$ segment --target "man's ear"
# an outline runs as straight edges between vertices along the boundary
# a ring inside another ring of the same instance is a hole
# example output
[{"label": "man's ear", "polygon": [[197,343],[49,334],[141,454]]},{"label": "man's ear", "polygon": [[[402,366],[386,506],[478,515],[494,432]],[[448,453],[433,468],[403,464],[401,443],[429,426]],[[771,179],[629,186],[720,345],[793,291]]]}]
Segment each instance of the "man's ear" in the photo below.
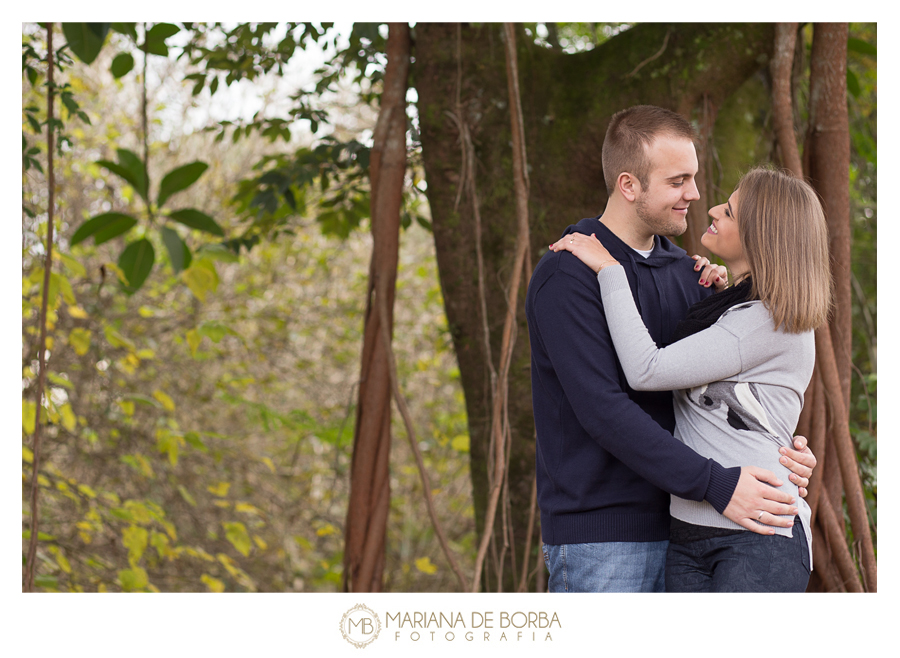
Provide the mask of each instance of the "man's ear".
[{"label": "man's ear", "polygon": [[617,188],[621,195],[629,202],[634,202],[641,189],[640,183],[637,177],[627,172],[621,172],[617,178],[616,182]]}]

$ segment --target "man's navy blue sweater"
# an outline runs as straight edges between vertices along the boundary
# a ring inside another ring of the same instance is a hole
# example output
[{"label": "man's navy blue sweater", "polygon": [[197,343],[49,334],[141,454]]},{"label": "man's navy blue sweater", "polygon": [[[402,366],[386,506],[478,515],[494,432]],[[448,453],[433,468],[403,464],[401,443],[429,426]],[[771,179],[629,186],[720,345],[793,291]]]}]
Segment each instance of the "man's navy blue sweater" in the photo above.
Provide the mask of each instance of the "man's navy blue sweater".
[{"label": "man's navy blue sweater", "polygon": [[[708,500],[719,513],[727,507],[740,476],[740,468],[726,468],[699,455],[672,436],[675,424],[671,393],[636,391],[629,389],[609,334],[595,272],[570,253],[548,251],[537,265],[527,292],[526,309],[531,345],[533,406],[537,433],[536,470],[543,542],[551,545],[611,541],[661,541],[669,538],[669,493],[691,500]],[[694,261],[667,239],[656,236],[654,250],[646,260],[616,236],[596,218],[584,219],[564,232],[593,233],[624,267],[637,307],[652,337],[659,346],[665,346],[690,305],[710,294],[699,284]]]}]

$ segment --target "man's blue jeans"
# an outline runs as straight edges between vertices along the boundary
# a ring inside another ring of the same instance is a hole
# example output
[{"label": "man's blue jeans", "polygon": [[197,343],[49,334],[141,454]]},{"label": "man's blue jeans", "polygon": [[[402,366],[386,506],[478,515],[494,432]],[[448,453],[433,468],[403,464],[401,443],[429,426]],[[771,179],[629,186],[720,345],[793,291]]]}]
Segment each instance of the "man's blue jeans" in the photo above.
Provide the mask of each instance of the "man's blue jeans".
[{"label": "man's blue jeans", "polygon": [[544,545],[543,550],[545,562],[549,571],[549,592],[663,592],[665,585],[665,565],[668,541],[653,542],[611,542],[556,545]]}]

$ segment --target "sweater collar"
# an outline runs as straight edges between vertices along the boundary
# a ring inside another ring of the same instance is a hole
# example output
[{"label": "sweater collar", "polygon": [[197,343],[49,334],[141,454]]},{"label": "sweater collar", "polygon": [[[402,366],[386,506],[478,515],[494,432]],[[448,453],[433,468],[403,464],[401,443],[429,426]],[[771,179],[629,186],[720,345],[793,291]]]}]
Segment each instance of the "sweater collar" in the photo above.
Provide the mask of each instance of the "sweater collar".
[{"label": "sweater collar", "polygon": [[685,256],[686,252],[666,238],[661,236],[654,236],[654,248],[649,257],[644,258],[612,232],[609,228],[600,221],[600,216],[580,220],[576,225],[571,225],[564,231],[563,236],[573,233],[581,233],[587,235],[594,233],[611,255],[618,260],[624,259],[651,267],[660,267]]}]

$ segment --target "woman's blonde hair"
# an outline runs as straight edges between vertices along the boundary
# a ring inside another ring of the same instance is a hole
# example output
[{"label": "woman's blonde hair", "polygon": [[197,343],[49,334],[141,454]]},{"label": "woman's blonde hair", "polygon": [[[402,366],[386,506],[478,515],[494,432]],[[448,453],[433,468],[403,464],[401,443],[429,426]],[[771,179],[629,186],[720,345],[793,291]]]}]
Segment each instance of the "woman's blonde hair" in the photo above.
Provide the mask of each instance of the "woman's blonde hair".
[{"label": "woman's blonde hair", "polygon": [[783,326],[785,331],[793,334],[815,329],[827,321],[832,301],[832,281],[830,268],[827,225],[821,203],[816,193],[808,183],[789,174],[769,168],[753,168],[742,177],[736,188],[739,192],[737,218],[740,239],[752,278],[752,298],[761,300],[773,316],[776,328]]}]

